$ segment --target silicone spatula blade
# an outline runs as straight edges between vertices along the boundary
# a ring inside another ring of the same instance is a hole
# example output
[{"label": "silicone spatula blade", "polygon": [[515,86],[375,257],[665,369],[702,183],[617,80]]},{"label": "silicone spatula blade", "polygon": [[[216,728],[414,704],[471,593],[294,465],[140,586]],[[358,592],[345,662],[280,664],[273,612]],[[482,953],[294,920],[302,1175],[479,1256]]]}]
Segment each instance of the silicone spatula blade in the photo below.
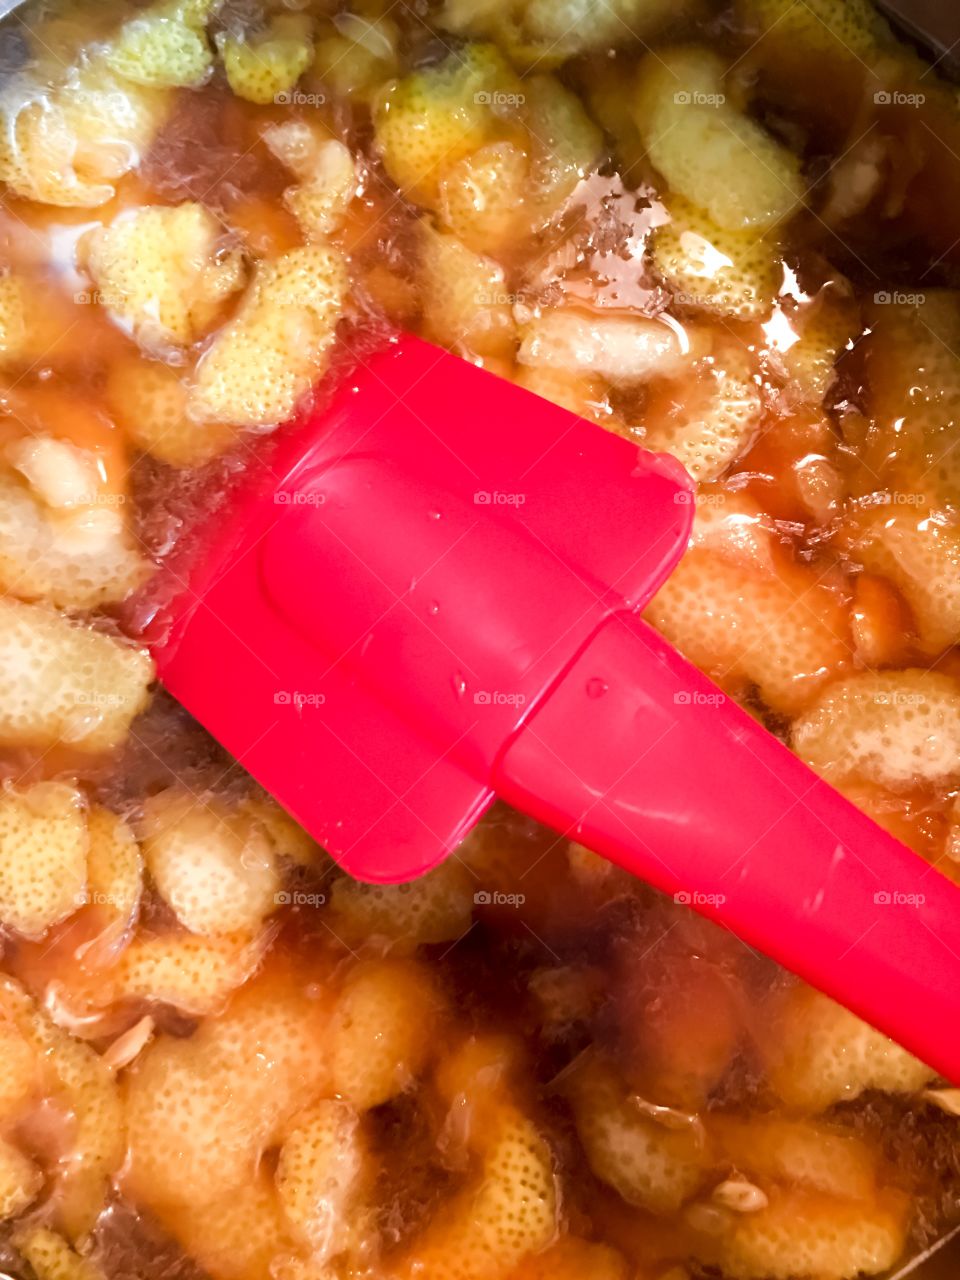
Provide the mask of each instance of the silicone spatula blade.
[{"label": "silicone spatula blade", "polygon": [[685,548],[692,515],[689,481],[677,463],[650,455],[417,339],[403,339],[358,367],[322,413],[307,420],[220,528],[154,653],[167,688],[355,875],[374,880],[406,879],[431,867],[460,841],[493,798],[493,767],[504,746],[612,608],[642,608]]},{"label": "silicone spatula blade", "polygon": [[497,794],[702,911],[866,1017],[947,1074],[960,1079],[960,900],[955,887],[840,797],[637,618],[685,550],[693,515],[693,484],[677,462],[642,449],[418,339],[403,337],[356,367],[323,410],[306,418],[231,510],[152,644],[165,685],[352,875],[377,882],[400,881],[429,870],[456,846]]}]

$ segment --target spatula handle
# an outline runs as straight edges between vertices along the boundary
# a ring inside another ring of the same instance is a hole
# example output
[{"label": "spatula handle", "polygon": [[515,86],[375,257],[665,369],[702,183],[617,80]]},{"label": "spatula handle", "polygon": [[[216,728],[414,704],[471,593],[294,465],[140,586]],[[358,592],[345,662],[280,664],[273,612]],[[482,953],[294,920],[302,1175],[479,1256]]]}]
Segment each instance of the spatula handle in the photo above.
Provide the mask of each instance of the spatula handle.
[{"label": "spatula handle", "polygon": [[960,1081],[960,893],[953,884],[847,802],[673,649],[636,615],[612,615],[575,661],[560,684],[510,745],[500,763],[494,786],[505,799],[707,915],[855,1011],[953,1080]]}]

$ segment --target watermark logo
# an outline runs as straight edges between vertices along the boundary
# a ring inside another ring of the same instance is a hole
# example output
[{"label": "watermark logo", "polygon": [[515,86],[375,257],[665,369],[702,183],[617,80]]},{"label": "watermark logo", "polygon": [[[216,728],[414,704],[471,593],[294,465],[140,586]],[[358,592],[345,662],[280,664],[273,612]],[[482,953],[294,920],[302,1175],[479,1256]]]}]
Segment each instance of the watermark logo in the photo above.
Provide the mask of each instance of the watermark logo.
[{"label": "watermark logo", "polygon": [[517,893],[506,893],[495,891],[480,890],[474,893],[473,901],[475,905],[484,906],[503,906],[518,907],[524,905],[527,896]]},{"label": "watermark logo", "polygon": [[85,889],[74,895],[74,902],[76,906],[95,906],[124,907],[129,906],[129,902],[121,895],[90,889]]},{"label": "watermark logo", "polygon": [[680,690],[675,693],[673,700],[675,705],[701,707],[719,706],[727,702],[727,696],[719,691],[708,692],[700,690]]},{"label": "watermark logo", "polygon": [[323,693],[280,690],[275,692],[273,700],[275,705],[282,706],[290,705],[300,709],[307,707],[318,707],[324,705],[326,701],[326,697]]},{"label": "watermark logo", "polygon": [[719,107],[725,104],[726,96],[722,93],[705,93],[697,91],[678,91],[673,95],[673,100],[676,105],[685,105]]},{"label": "watermark logo", "polygon": [[117,292],[97,290],[81,290],[73,293],[73,302],[78,305],[97,305],[107,308],[118,309],[122,308],[126,300],[124,294]]},{"label": "watermark logo", "polygon": [[874,893],[873,901],[876,906],[900,906],[919,907],[924,905],[927,897],[921,893],[907,893],[896,890],[881,890]]},{"label": "watermark logo", "polygon": [[310,907],[320,907],[326,904],[327,898],[323,893],[307,892],[294,890],[292,891],[279,891],[274,896],[274,903],[279,906]]},{"label": "watermark logo", "polygon": [[926,303],[926,295],[922,293],[912,293],[896,291],[879,291],[874,294],[874,303],[878,305],[921,306]]},{"label": "watermark logo", "polygon": [[96,90],[87,90],[79,88],[70,90],[70,106],[87,107],[98,114],[105,113],[119,113],[128,114],[131,107],[130,99],[125,93]]},{"label": "watermark logo", "polygon": [[279,505],[304,506],[323,506],[327,500],[325,494],[313,491],[291,490],[277,490],[274,495],[274,504]]},{"label": "watermark logo", "polygon": [[288,91],[282,91],[274,96],[275,105],[291,105],[296,106],[319,107],[325,105],[327,98],[323,93],[308,93],[295,89]]},{"label": "watermark logo", "polygon": [[73,704],[79,706],[87,706],[97,708],[115,708],[124,706],[129,700],[128,696],[120,693],[113,692],[79,691],[73,697]]},{"label": "watermark logo", "polygon": [[726,501],[726,495],[719,493],[702,493],[683,490],[674,493],[673,502],[677,505],[689,505],[708,508],[722,506]]},{"label": "watermark logo", "polygon": [[522,293],[513,293],[498,291],[480,291],[473,297],[477,306],[494,307],[507,306],[512,307],[526,303],[526,296]]},{"label": "watermark logo", "polygon": [[474,96],[474,101],[476,105],[498,108],[512,108],[524,105],[526,99],[525,95],[518,93],[509,93],[501,91],[478,91]]},{"label": "watermark logo", "polygon": [[681,890],[674,894],[674,902],[679,905],[692,907],[721,906],[725,904],[727,900],[726,895],[715,893],[704,893],[694,890]]},{"label": "watermark logo", "polygon": [[498,491],[478,491],[474,493],[473,500],[476,505],[494,505],[523,506],[526,501],[526,495],[522,493],[505,493]]},{"label": "watermark logo", "polygon": [[901,707],[914,707],[924,705],[926,699],[924,693],[911,693],[892,690],[879,691],[874,694],[872,699],[875,704],[880,706]]},{"label": "watermark logo", "polygon": [[[693,233],[687,232],[683,234],[683,243],[685,247],[689,246],[692,255],[697,253],[703,264],[698,270],[698,274],[712,275],[713,273],[710,269],[709,255],[714,251],[707,245],[701,246],[698,240],[693,239]],[[671,294],[672,302],[680,306],[696,308],[702,307],[704,302],[703,294],[697,294],[678,291]],[[722,266],[722,262],[717,265]]]},{"label": "watermark logo", "polygon": [[119,493],[88,491],[71,498],[70,505],[74,507],[87,506],[110,508],[123,505],[127,499],[125,494]]},{"label": "watermark logo", "polygon": [[891,506],[915,507],[927,505],[927,497],[924,493],[890,490],[872,494],[862,500],[862,505],[866,507]]},{"label": "watermark logo", "polygon": [[504,692],[497,690],[492,691],[478,690],[473,694],[473,701],[475,705],[512,706],[520,707],[525,704],[526,698],[525,694]]},{"label": "watermark logo", "polygon": [[878,105],[889,105],[922,106],[926,101],[926,95],[922,93],[880,90],[873,94],[874,103]]}]

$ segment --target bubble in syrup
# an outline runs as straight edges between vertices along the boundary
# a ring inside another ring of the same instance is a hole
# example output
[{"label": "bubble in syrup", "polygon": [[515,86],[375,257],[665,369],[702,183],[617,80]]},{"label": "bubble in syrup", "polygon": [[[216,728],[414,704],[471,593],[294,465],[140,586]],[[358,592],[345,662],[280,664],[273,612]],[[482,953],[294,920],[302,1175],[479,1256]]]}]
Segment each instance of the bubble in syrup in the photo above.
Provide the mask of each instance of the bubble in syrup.
[{"label": "bubble in syrup", "polygon": [[432,509],[428,513],[428,517],[433,520],[441,520],[441,511]]},{"label": "bubble in syrup", "polygon": [[601,677],[591,677],[586,684],[586,692],[588,697],[596,699],[601,697],[608,691],[609,685]]},{"label": "bubble in syrup", "polygon": [[438,602],[434,600],[429,603],[428,610],[429,614],[434,615],[439,614],[440,606]]},{"label": "bubble in syrup", "polygon": [[463,697],[466,692],[467,684],[461,672],[454,673],[452,684],[455,692],[458,697]]},{"label": "bubble in syrup", "polygon": [[249,847],[245,846],[240,855],[240,864],[245,870],[257,872],[270,870],[272,866],[272,858]]}]

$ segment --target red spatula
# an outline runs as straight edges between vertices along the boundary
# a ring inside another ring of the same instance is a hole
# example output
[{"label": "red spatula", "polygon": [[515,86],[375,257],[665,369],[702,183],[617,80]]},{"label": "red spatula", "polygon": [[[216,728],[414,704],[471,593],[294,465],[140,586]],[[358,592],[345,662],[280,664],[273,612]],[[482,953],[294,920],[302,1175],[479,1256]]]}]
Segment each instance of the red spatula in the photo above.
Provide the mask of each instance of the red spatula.
[{"label": "red spatula", "polygon": [[866,1018],[953,1079],[960,1080],[960,896],[954,886],[832,790],[640,620],[637,614],[669,574],[686,546],[694,509],[692,483],[677,462],[639,448],[419,340],[404,337],[368,361],[340,385],[331,404],[298,427],[217,529],[203,564],[154,633],[160,677],[169,689],[353,876],[382,883],[410,879],[440,862],[498,795],[713,918]]}]

